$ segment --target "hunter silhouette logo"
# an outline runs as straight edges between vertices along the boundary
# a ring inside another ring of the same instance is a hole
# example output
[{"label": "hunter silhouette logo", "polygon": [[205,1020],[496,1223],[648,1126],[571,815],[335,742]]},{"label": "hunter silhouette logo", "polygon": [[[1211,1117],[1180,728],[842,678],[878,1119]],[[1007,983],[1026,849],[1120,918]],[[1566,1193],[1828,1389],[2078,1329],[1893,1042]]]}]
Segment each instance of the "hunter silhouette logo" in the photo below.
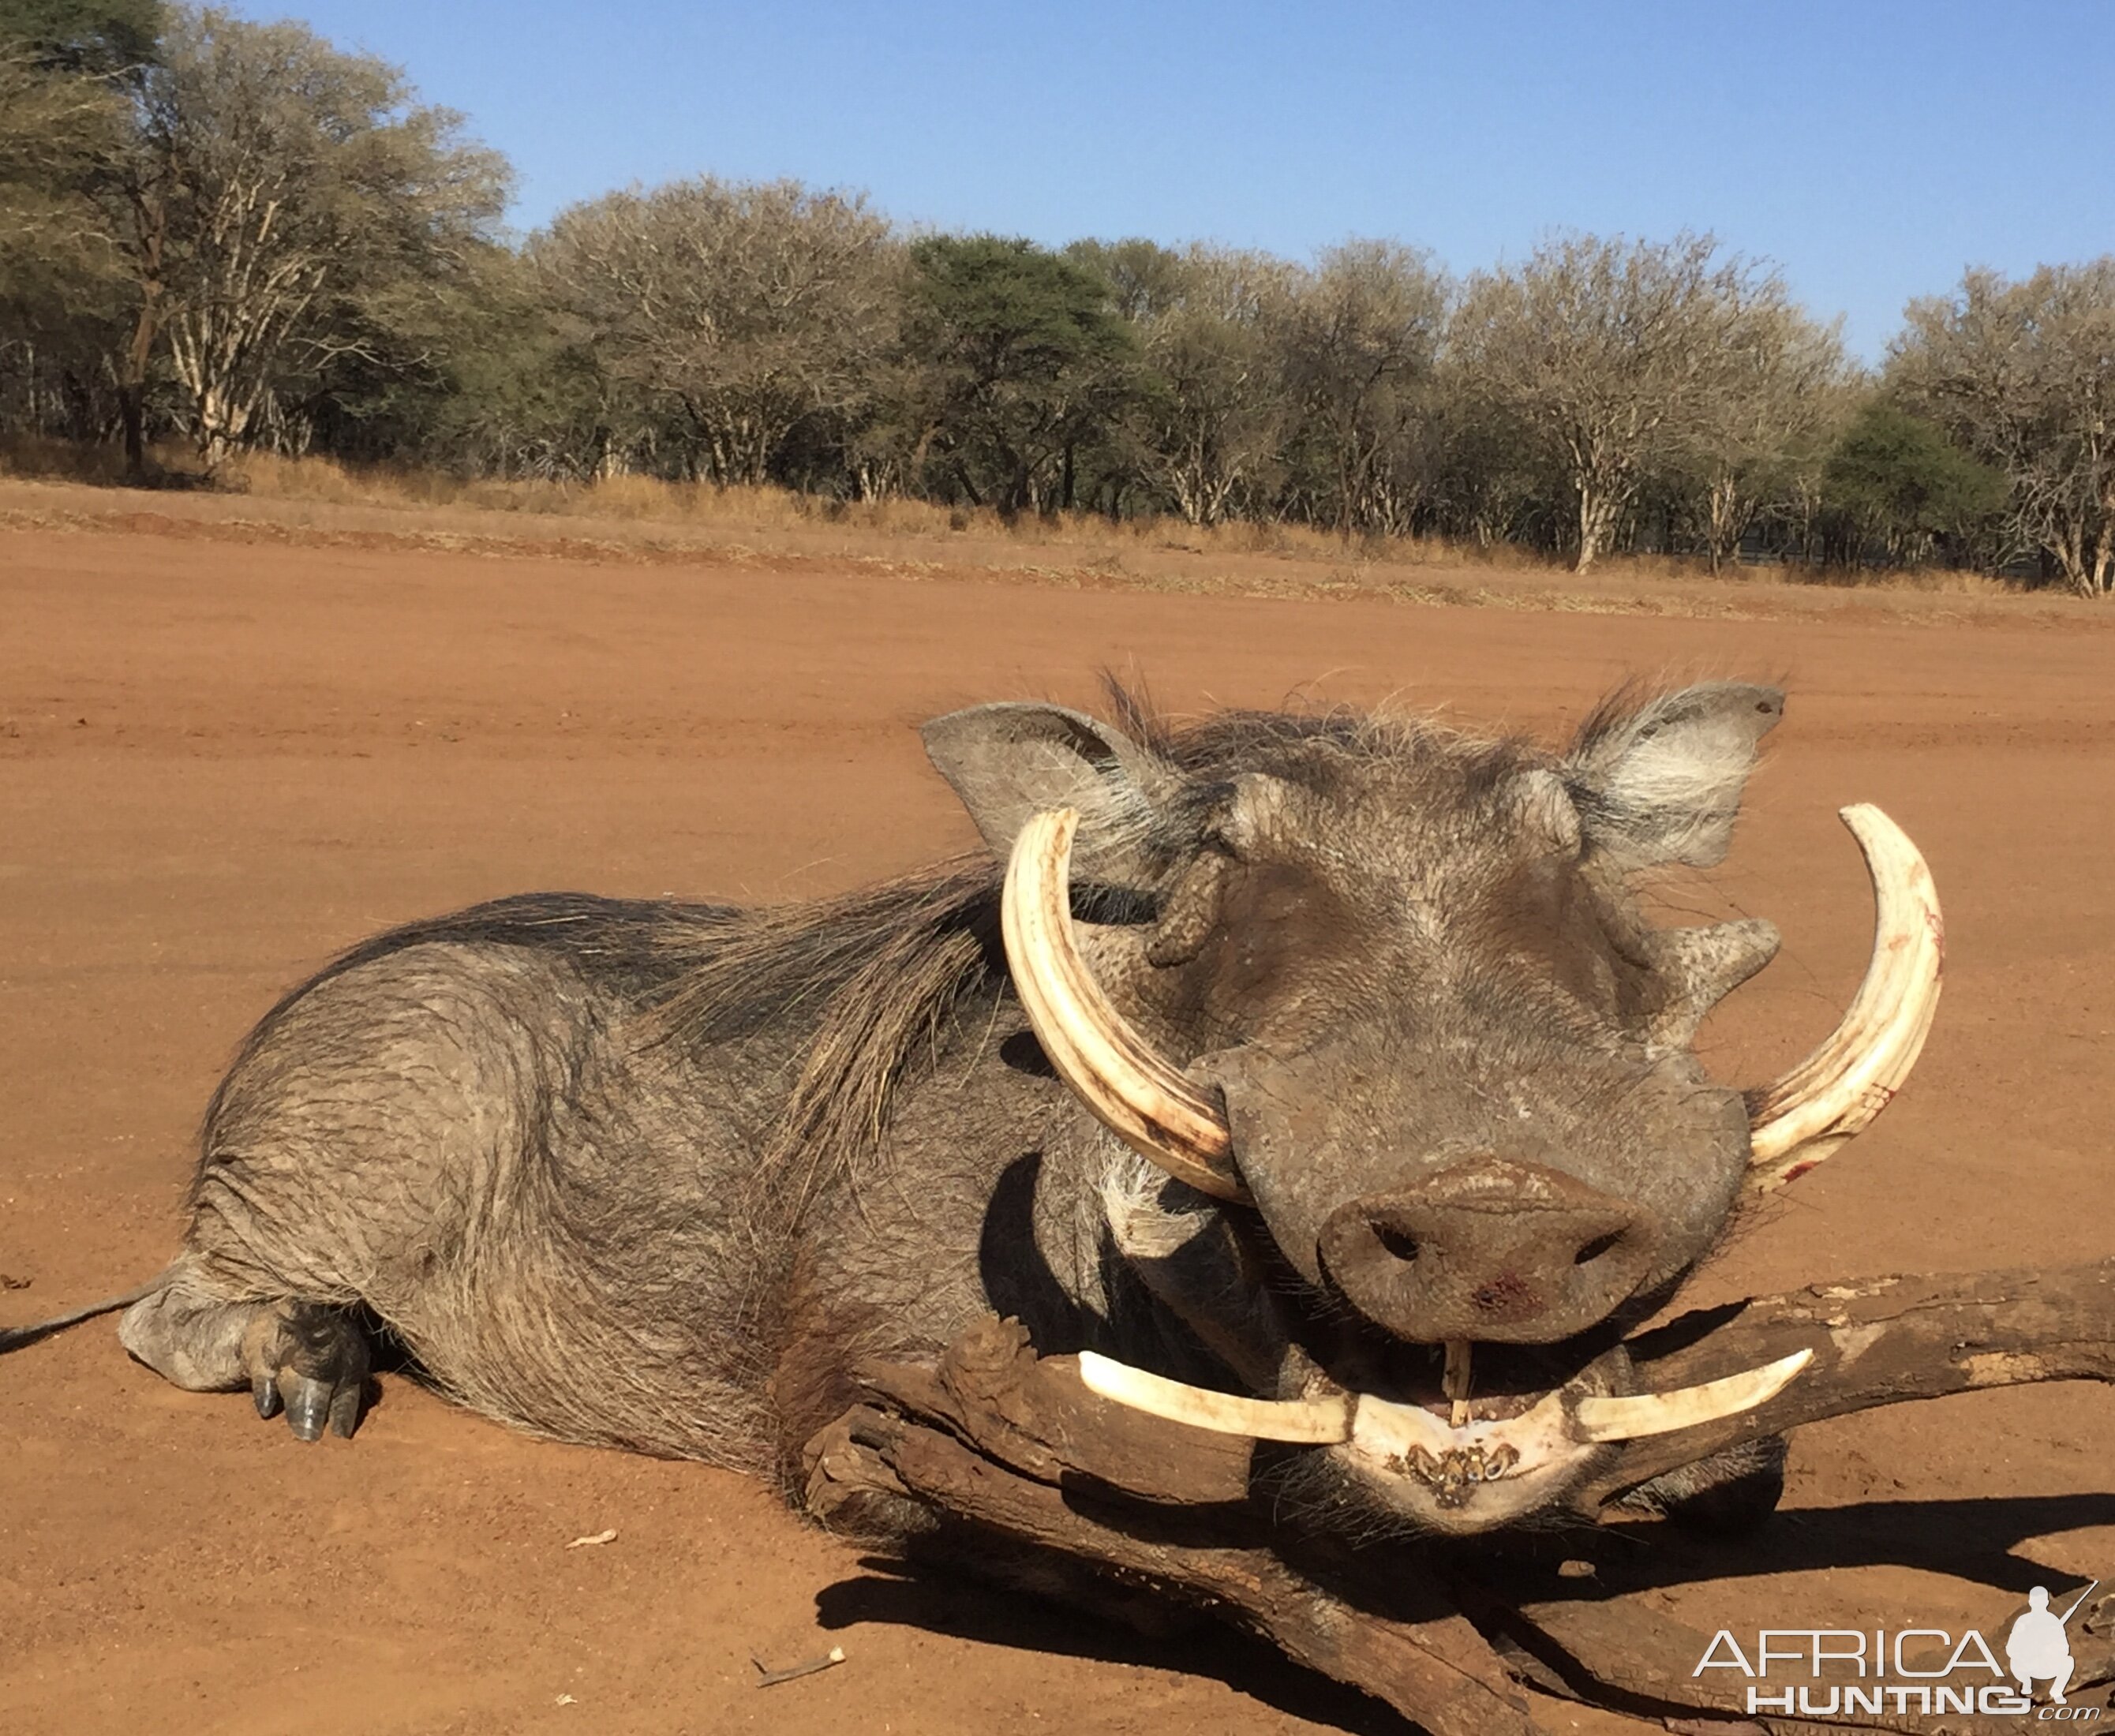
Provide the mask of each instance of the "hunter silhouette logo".
[{"label": "hunter silhouette logo", "polygon": [[[1759,1628],[1747,1647],[1728,1629],[1717,1632],[1691,1673],[1697,1679],[1725,1670],[1746,1679],[1745,1708],[1750,1717],[1769,1711],[1801,1716],[1969,1715],[2031,1716],[2036,1720],[2095,1722],[2104,1717],[2101,1708],[2071,1706],[2067,1697],[2076,1670],[2067,1628],[2102,1583],[2095,1580],[2057,1614],[2046,1587],[2033,1587],[2027,1610],[2014,1619],[2004,1640],[2002,1665],[1989,1639],[1972,1628],[1958,1635],[1935,1628],[1868,1630]],[[2035,1706],[2037,1683],[2047,1683],[2047,1704]]]},{"label": "hunter silhouette logo", "polygon": [[2074,1667],[2065,1625],[2098,1586],[2096,1579],[2060,1617],[2048,1613],[2049,1592],[2038,1585],[2030,1592],[2030,1609],[2017,1618],[2007,1640],[2007,1664],[2023,1696],[2032,1697],[2034,1681],[2048,1679],[2051,1683],[2049,1698],[2055,1706],[2068,1705],[2065,1692]]}]

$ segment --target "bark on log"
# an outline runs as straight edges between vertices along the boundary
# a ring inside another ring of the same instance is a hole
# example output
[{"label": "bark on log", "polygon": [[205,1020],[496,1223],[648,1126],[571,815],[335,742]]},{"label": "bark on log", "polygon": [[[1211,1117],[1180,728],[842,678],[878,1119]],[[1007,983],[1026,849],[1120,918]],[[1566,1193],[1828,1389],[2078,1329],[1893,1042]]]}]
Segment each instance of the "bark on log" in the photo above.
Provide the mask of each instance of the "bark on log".
[{"label": "bark on log", "polygon": [[1726,1448],[1829,1417],[1899,1403],[2015,1384],[2077,1379],[2115,1381],[2115,1258],[2045,1273],[2026,1270],[1940,1277],[1884,1277],[1819,1287],[1691,1313],[1632,1340],[1629,1345],[1640,1390],[1663,1390],[1749,1368],[1803,1348],[1814,1350],[1814,1361],[1775,1398],[1754,1410],[1707,1426],[1626,1443],[1574,1496],[1574,1505],[1590,1514],[1645,1481]]},{"label": "bark on log", "polygon": [[[1204,1460],[1201,1472],[1150,1470],[1133,1452],[1132,1422],[1083,1387],[1058,1359],[1039,1363],[1016,1323],[990,1321],[951,1349],[936,1372],[894,1367],[869,1371],[869,1379],[912,1417],[868,1405],[849,1412],[808,1445],[807,1505],[824,1518],[874,1492],[905,1496],[1007,1538],[1090,1563],[1112,1578],[1204,1608],[1265,1639],[1305,1665],[1372,1694],[1438,1736],[1533,1736],[1538,1729],[1505,1666],[1472,1625],[1440,1596],[1424,1619],[1403,1619],[1356,1607],[1303,1577],[1269,1547],[1267,1527],[1245,1509],[1218,1505],[1227,1480],[1223,1461]],[[1169,1490],[1194,1486],[1213,1491],[1214,1509],[1200,1514],[1169,1505]],[[1149,1506],[1113,1494],[1113,1469],[1147,1482]],[[1153,1431],[1160,1461],[1182,1459],[1163,1423]]]},{"label": "bark on log", "polygon": [[810,1508],[826,1520],[843,1500],[875,1490],[905,1494],[1007,1537],[1090,1562],[1109,1577],[1204,1607],[1275,1645],[1298,1662],[1374,1695],[1438,1736],[1532,1736],[1538,1728],[1495,1655],[1461,1615],[1448,1613],[1415,1624],[1382,1618],[1351,1606],[1295,1573],[1266,1547],[1190,1544],[1150,1536],[1121,1512],[1101,1513],[1063,1491],[998,1465],[947,1434],[867,1406],[847,1413],[810,1445]]},{"label": "bark on log", "polygon": [[989,1457],[1044,1482],[1080,1476],[1145,1500],[1188,1506],[1242,1503],[1248,1496],[1252,1441],[1183,1428],[1175,1439],[1170,1424],[1100,1399],[1080,1381],[1076,1357],[1037,1358],[1019,1323],[990,1319],[951,1345],[937,1371],[888,1363],[870,1364],[858,1370],[862,1383],[916,1415],[939,1421]]}]

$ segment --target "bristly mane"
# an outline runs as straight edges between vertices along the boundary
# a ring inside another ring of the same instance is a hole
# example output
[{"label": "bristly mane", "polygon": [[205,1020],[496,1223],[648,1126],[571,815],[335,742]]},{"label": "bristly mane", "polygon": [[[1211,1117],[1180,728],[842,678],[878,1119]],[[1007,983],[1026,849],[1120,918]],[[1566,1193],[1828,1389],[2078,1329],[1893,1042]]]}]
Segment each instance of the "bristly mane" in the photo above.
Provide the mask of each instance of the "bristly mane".
[{"label": "bristly mane", "polygon": [[[759,1161],[757,1182],[800,1210],[838,1176],[856,1176],[879,1148],[897,1092],[927,1065],[963,1005],[988,998],[1006,978],[998,929],[1002,864],[981,854],[831,900],[746,912],[732,925],[700,935],[690,961],[656,1013],[661,1031],[683,1044],[709,1043],[782,1020],[814,1024],[801,1051],[798,1079]],[[1520,740],[1488,740],[1425,720],[1337,709],[1305,712],[1227,710],[1178,726],[1154,708],[1144,689],[1103,676],[1111,715],[1124,734],[1173,774],[1185,793],[1157,844],[1172,859],[1196,848],[1196,824],[1226,792],[1232,776],[1250,769],[1325,785],[1356,763],[1381,758],[1445,759],[1473,791],[1543,756]],[[1094,888],[1077,887],[1076,902],[1098,902]]]},{"label": "bristly mane", "polygon": [[752,911],[697,951],[672,989],[654,1009],[652,1022],[661,1038],[695,1047],[774,1025],[813,1024],[800,1051],[798,1077],[760,1157],[752,1189],[778,1196],[796,1216],[836,1177],[856,1173],[860,1159],[878,1149],[897,1091],[929,1062],[960,1005],[1003,978],[1004,965],[999,933],[1000,864],[975,857],[832,900]]},{"label": "bristly mane", "polygon": [[[759,1159],[754,1185],[797,1214],[833,1180],[856,1175],[879,1149],[897,1092],[929,1064],[961,1009],[997,993],[1007,976],[998,923],[1002,864],[982,853],[832,899],[760,909],[541,893],[504,900],[392,930],[360,943],[281,1000],[247,1040],[246,1051],[308,987],[349,969],[421,943],[495,944],[563,954],[585,975],[645,1010],[646,1041],[691,1050],[774,1029],[799,1036],[792,1086]],[[1539,753],[1521,741],[1488,741],[1425,720],[1335,709],[1308,712],[1227,710],[1178,726],[1157,710],[1143,690],[1105,678],[1111,713],[1125,734],[1167,769],[1181,794],[1155,841],[1171,864],[1197,845],[1196,829],[1241,771],[1259,771],[1324,787],[1364,760],[1446,760],[1473,786],[1494,781]],[[1151,901],[1132,898],[1130,920],[1152,914]]]}]

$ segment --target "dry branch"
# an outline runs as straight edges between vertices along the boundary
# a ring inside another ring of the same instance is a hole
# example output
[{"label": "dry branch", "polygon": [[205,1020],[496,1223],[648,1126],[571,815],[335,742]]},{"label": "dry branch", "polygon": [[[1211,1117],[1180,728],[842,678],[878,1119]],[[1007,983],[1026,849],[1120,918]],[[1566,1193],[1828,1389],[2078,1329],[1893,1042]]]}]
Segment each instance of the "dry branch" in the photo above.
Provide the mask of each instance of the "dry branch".
[{"label": "dry branch", "polygon": [[1728,1447],[1835,1415],[1969,1390],[2072,1378],[2115,1381],[2115,1258],[2100,1263],[2040,1273],[2026,1270],[1940,1277],[1887,1277],[1823,1286],[1690,1314],[1633,1341],[1630,1346],[1640,1386],[1658,1390],[1712,1378],[1805,1348],[1814,1350],[1814,1362],[1776,1398],[1747,1413],[1691,1431],[1629,1442],[1574,1500],[1589,1512],[1644,1481]]}]

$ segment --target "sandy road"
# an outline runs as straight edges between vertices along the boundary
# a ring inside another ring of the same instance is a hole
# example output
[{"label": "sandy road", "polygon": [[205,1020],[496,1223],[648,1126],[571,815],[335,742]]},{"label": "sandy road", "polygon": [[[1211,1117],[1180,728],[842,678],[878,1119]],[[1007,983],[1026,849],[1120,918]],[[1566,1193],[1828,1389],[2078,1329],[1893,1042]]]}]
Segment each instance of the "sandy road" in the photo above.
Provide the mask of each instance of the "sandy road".
[{"label": "sandy road", "polygon": [[[1737,1079],[1779,1065],[1826,1029],[1860,969],[1869,914],[1855,851],[1832,818],[1842,801],[1880,801],[1926,848],[1951,918],[1948,998],[1915,1087],[1866,1140],[1814,1177],[1697,1282],[1699,1299],[1870,1271],[2066,1262],[2105,1255],[2115,1235],[2107,1104],[2115,1045],[2115,625],[1842,618],[1720,621],[1072,591],[989,581],[910,582],[814,563],[635,565],[243,545],[193,538],[0,532],[0,1265],[18,1318],[143,1277],[170,1249],[190,1129],[233,1044],[280,988],[341,946],[386,923],[530,886],[775,900],[834,890],[970,843],[970,830],[918,752],[917,721],[980,698],[1042,696],[1091,703],[1096,667],[1141,668],[1168,707],[1388,697],[1554,732],[1626,674],[1781,675],[1794,694],[1727,868],[1671,892],[1685,909],[1770,915],[1787,950],[1714,1024],[1706,1054]],[[1385,1725],[1363,1706],[1232,1642],[1173,1649],[977,1594],[908,1585],[791,1519],[768,1492],[723,1474],[512,1437],[393,1381],[356,1443],[302,1447],[237,1399],[184,1395],[129,1363],[99,1325],[0,1366],[0,1727],[11,1732],[714,1731],[1278,1730]],[[1812,1429],[1796,1445],[1789,1516],[1737,1564],[1671,1591],[1669,1605],[1699,1626],[1828,1619],[1942,1626],[2001,1614],[2039,1564],[2090,1578],[2115,1571],[2115,1393],[2053,1388],[1967,1399]],[[846,1666],[761,1695],[750,1658],[795,1662],[838,1642]]]}]

